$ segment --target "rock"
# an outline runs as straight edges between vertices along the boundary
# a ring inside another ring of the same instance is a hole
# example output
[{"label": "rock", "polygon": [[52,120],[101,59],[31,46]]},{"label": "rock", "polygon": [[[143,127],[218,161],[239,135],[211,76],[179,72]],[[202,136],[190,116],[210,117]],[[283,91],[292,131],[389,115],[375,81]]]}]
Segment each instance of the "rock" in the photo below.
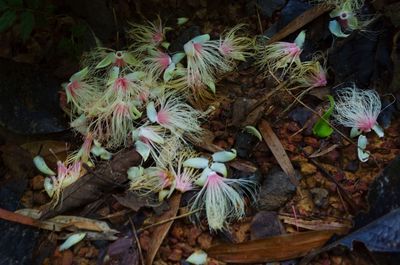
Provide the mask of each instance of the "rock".
[{"label": "rock", "polygon": [[291,111],[288,115],[292,120],[298,122],[301,127],[303,127],[309,118],[311,117],[312,113],[311,111],[303,107],[296,107],[295,109]]},{"label": "rock", "polygon": [[206,233],[203,233],[198,237],[197,241],[199,244],[201,249],[207,249],[211,246],[212,240],[212,236],[210,234]]},{"label": "rock", "polygon": [[250,231],[251,233],[251,240],[260,239],[281,234],[281,225],[278,219],[277,214],[276,212],[268,211],[261,211],[255,215],[251,223]]},{"label": "rock", "polygon": [[180,249],[173,249],[172,253],[168,256],[168,259],[172,261],[176,261],[176,262],[181,260],[182,258],[182,250]]},{"label": "rock", "polygon": [[250,134],[246,132],[241,131],[236,135],[234,148],[236,149],[238,157],[245,159],[248,159],[252,152],[255,146],[259,141],[259,139],[253,135]]},{"label": "rock", "polygon": [[300,163],[300,170],[303,176],[304,174],[305,176],[314,174],[318,171],[317,170],[316,166],[310,163],[305,162],[301,162],[303,163]]},{"label": "rock", "polygon": [[259,203],[258,207],[262,210],[270,210],[268,211],[276,210],[283,206],[293,195],[296,190],[296,186],[291,183],[290,178],[287,174],[280,170],[272,170],[265,178],[260,190],[258,203]]},{"label": "rock", "polygon": [[325,208],[328,204],[328,197],[329,193],[326,189],[322,188],[314,188],[310,190],[310,191],[313,197],[314,204],[318,207]]},{"label": "rock", "polygon": [[33,178],[31,183],[33,191],[34,190],[41,190],[45,187],[43,186],[44,184],[44,177],[42,175],[38,175]]},{"label": "rock", "polygon": [[6,59],[0,59],[0,71],[2,74],[0,80],[0,111],[3,115],[0,115],[0,125],[11,131],[25,135],[51,133],[58,132],[66,130],[66,123],[64,118],[64,114],[59,107],[59,91],[61,82],[49,73],[39,67],[23,63],[19,63]]}]

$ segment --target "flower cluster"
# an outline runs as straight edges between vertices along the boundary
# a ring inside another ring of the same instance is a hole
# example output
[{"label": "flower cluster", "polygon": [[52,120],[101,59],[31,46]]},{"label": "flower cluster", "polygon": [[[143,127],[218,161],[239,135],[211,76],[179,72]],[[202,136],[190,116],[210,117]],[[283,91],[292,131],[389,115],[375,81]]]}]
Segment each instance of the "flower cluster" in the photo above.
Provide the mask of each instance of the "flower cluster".
[{"label": "flower cluster", "polygon": [[[299,95],[303,95],[311,89],[319,87],[323,87],[327,85],[327,71],[324,65],[326,63],[321,63],[317,58],[307,61],[302,62],[300,58],[306,37],[306,33],[304,30],[299,33],[294,42],[283,42],[283,41],[266,44],[263,42],[259,42],[256,46],[256,60],[255,64],[259,69],[263,71],[265,75],[271,73],[278,76],[282,79],[285,77],[289,79],[289,85],[292,89],[297,88],[301,88],[305,90]],[[324,58],[322,55],[318,57]]]},{"label": "flower cluster", "polygon": [[[139,192],[155,192],[159,194],[159,199],[162,200],[172,194],[175,190],[183,193],[189,191],[194,190],[198,191],[191,204],[191,211],[205,208],[208,222],[210,229],[215,230],[224,229],[229,221],[235,220],[244,216],[245,212],[244,208],[245,206],[244,197],[245,193],[254,199],[255,188],[255,184],[252,180],[238,179],[230,179],[226,177],[228,173],[224,163],[236,158],[236,151],[221,151],[213,154],[210,159],[203,157],[196,157],[196,153],[186,148],[181,148],[177,154],[168,156],[167,161],[159,162],[157,167],[151,167],[147,168],[137,167],[130,168],[128,172],[129,179],[131,180],[130,188]],[[198,213],[194,215],[197,221],[201,215]],[[202,168],[202,172],[198,171]]]}]

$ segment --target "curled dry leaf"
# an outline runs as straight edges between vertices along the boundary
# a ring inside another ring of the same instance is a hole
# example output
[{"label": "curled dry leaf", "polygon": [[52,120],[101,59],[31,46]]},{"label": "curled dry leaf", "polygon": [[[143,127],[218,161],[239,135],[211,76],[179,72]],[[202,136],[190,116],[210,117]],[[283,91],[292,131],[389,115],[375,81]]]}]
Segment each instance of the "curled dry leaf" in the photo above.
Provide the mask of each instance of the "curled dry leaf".
[{"label": "curled dry leaf", "polygon": [[305,255],[312,250],[322,247],[336,231],[327,230],[325,231],[316,231],[288,234],[275,236],[264,239],[254,240],[237,244],[223,244],[211,247],[207,252],[209,256],[224,262],[235,263],[252,263],[273,262],[297,258]]}]

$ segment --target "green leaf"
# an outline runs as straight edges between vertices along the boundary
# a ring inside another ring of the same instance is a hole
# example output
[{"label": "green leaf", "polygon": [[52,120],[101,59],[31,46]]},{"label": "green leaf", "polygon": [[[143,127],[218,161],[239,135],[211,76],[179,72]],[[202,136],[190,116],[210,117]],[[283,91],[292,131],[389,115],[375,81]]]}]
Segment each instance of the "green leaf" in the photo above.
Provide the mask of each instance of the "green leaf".
[{"label": "green leaf", "polygon": [[12,26],[16,19],[16,12],[11,10],[6,10],[0,18],[0,32],[2,32],[6,30],[10,27]]},{"label": "green leaf", "polygon": [[313,133],[317,136],[323,138],[325,138],[329,136],[333,133],[333,129],[327,121],[328,121],[333,111],[334,107],[334,100],[332,96],[328,95],[328,98],[330,102],[330,106],[328,110],[322,115],[321,119],[318,120],[313,127]]},{"label": "green leaf", "polygon": [[259,141],[262,141],[262,136],[261,134],[255,127],[251,126],[246,126],[244,129],[246,132],[252,135],[253,135],[259,139]]},{"label": "green leaf", "polygon": [[20,34],[23,41],[26,41],[29,37],[31,34],[35,24],[35,19],[33,13],[29,11],[25,11],[21,13],[20,18]]}]

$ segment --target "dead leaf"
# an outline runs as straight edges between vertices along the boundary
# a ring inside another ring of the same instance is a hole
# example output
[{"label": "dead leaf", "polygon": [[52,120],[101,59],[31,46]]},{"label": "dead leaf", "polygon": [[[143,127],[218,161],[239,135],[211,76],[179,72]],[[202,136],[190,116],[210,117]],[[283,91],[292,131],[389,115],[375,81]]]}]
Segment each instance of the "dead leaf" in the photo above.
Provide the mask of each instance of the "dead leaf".
[{"label": "dead leaf", "polygon": [[[12,214],[18,219],[13,218],[11,221],[13,221],[37,227],[43,229],[51,231],[56,231],[69,230],[67,231],[85,230],[104,233],[109,234],[115,234],[119,231],[110,228],[108,224],[105,222],[82,217],[74,216],[57,216],[53,218],[43,221],[37,220],[40,216],[40,211],[35,209],[21,209]],[[7,216],[11,216],[10,214]]]},{"label": "dead leaf", "polygon": [[160,205],[160,203],[156,201],[154,197],[150,194],[146,195],[138,195],[138,194],[131,191],[129,191],[123,196],[119,196],[113,195],[114,198],[123,206],[133,210],[134,211],[138,211],[140,208],[145,207],[155,207]]},{"label": "dead leaf", "polygon": [[255,240],[237,244],[223,244],[214,246],[207,250],[208,255],[211,257],[224,262],[235,263],[255,263],[279,261],[292,259],[304,256],[311,251],[322,247],[336,231],[328,230],[326,231],[316,231],[297,233],[288,234],[270,237],[265,239]]},{"label": "dead leaf", "polygon": [[314,158],[325,155],[326,154],[334,150],[338,147],[340,146],[337,144],[333,144],[333,145],[323,150],[321,150],[317,151],[310,155],[309,154],[309,158]]},{"label": "dead leaf", "polygon": [[[168,232],[174,220],[169,221],[171,222],[161,224],[154,229],[152,233],[152,240],[147,252],[146,263],[148,265],[152,265],[155,256],[157,252]],[[170,209],[166,212],[160,216],[156,218],[155,223],[161,222],[167,219],[171,219],[177,215],[180,204],[181,198],[181,193],[176,193],[170,198],[169,203]]]},{"label": "dead leaf", "polygon": [[296,173],[293,166],[282,145],[279,139],[273,131],[269,124],[266,120],[262,120],[259,126],[259,130],[262,135],[264,140],[275,157],[278,163],[281,167],[284,172],[290,177],[291,181],[294,185],[298,186],[299,182],[296,178]]},{"label": "dead leaf", "polygon": [[291,34],[295,32],[318,17],[334,8],[334,6],[333,5],[325,4],[319,4],[321,5],[317,5],[310,9],[305,11],[305,12],[293,20],[270,39],[267,41],[267,45],[277,41],[281,40]]},{"label": "dead leaf", "polygon": [[279,215],[279,219],[283,220],[283,222],[288,224],[295,225],[295,226],[307,229],[316,231],[327,230],[334,230],[340,235],[346,234],[352,226],[350,222],[347,222],[341,223],[333,221],[315,220],[304,220],[300,218],[295,218],[288,216],[283,215]]},{"label": "dead leaf", "polygon": [[123,183],[127,182],[127,173],[128,168],[140,164],[141,159],[140,155],[134,150],[126,150],[119,153],[113,158],[111,162],[105,162],[98,164],[94,170],[86,166],[88,173],[81,177],[77,181],[66,188],[63,192],[63,200],[58,207],[54,207],[51,204],[42,206],[42,214],[41,219],[49,218],[60,214],[66,211],[81,207],[93,202],[103,197],[105,193],[110,192],[117,187],[123,186]]},{"label": "dead leaf", "polygon": [[38,155],[42,156],[45,160],[49,160],[51,161],[55,159],[53,155],[56,155],[58,160],[64,161],[66,158],[70,147],[68,143],[63,141],[47,140],[43,140],[45,141],[39,141],[29,142],[21,145],[21,147],[28,151],[33,157]]}]

